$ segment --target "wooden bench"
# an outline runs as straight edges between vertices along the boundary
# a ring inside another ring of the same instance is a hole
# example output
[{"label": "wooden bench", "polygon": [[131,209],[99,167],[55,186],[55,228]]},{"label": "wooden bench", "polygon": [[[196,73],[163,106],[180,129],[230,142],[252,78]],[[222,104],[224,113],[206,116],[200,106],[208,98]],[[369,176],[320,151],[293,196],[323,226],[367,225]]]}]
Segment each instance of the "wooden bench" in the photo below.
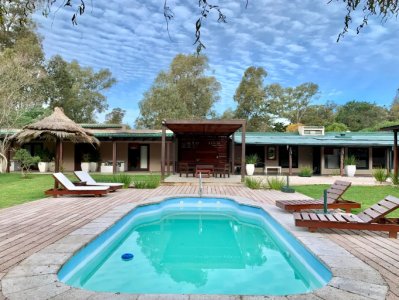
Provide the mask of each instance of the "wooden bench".
[{"label": "wooden bench", "polygon": [[203,164],[205,165],[196,165],[195,172],[195,176],[198,177],[200,173],[208,175],[208,177],[209,177],[214,174],[214,166],[212,165],[207,165]]},{"label": "wooden bench", "polygon": [[270,169],[275,170],[273,169],[277,170],[277,173],[280,174],[282,173],[282,167],[278,166],[265,166],[265,175],[269,174],[268,173],[269,168]]}]

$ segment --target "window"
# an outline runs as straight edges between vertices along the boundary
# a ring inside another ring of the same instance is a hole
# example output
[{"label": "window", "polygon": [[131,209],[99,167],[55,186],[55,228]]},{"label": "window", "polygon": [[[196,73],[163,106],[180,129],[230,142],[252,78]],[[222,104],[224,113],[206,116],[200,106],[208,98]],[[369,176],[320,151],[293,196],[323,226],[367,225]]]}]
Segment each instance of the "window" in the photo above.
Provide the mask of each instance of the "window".
[{"label": "window", "polygon": [[357,169],[369,169],[369,149],[367,148],[349,148],[348,151],[348,156],[352,156],[351,155],[355,156],[357,163],[356,165]]},{"label": "window", "polygon": [[324,160],[325,168],[328,169],[339,169],[340,167],[340,148],[326,147],[324,149]]},{"label": "window", "polygon": [[[289,168],[289,155],[288,150],[286,146],[279,146],[279,165],[284,168]],[[298,168],[298,147],[296,146],[291,146],[292,154],[292,167],[294,168]]]},{"label": "window", "polygon": [[373,148],[372,151],[373,168],[386,168],[386,148]]},{"label": "window", "polygon": [[265,146],[250,145],[246,145],[246,156],[252,155],[256,154],[258,157],[258,161],[255,167],[262,168],[264,167],[265,150]]}]

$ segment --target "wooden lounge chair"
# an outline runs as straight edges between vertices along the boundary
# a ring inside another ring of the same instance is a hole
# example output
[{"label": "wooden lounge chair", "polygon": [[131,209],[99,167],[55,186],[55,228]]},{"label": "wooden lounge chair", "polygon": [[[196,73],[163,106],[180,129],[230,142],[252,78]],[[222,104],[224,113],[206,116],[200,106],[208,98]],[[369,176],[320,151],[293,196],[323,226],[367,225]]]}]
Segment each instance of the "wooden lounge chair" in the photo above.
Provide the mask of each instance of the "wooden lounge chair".
[{"label": "wooden lounge chair", "polygon": [[123,187],[123,183],[116,183],[100,182],[96,182],[87,172],[83,171],[74,171],[74,173],[78,179],[85,183],[86,186],[108,186],[110,187],[110,191],[114,191]]},{"label": "wooden lounge chair", "polygon": [[88,195],[101,196],[108,193],[110,190],[110,186],[77,186],[72,183],[64,174],[60,173],[54,173],[53,176],[64,188],[62,189],[50,189],[45,191],[45,195],[51,195],[55,196],[62,195]]},{"label": "wooden lounge chair", "polygon": [[307,213],[303,212],[299,213],[294,213],[295,222],[295,226],[306,227],[312,232],[316,231],[319,228],[330,228],[356,230],[387,231],[390,238],[397,238],[397,234],[399,231],[399,218],[386,218],[385,216],[391,212],[399,208],[399,198],[388,196],[387,197],[364,211],[356,215],[352,214],[340,213],[325,214]]},{"label": "wooden lounge chair", "polygon": [[[356,202],[342,199],[342,196],[352,184],[350,182],[342,181],[337,180],[327,191],[327,203],[329,209],[342,209],[349,213],[352,209],[361,207],[361,204]],[[300,211],[306,209],[322,209],[324,204],[323,196],[316,200],[284,200],[276,201],[276,206],[288,211]]]}]

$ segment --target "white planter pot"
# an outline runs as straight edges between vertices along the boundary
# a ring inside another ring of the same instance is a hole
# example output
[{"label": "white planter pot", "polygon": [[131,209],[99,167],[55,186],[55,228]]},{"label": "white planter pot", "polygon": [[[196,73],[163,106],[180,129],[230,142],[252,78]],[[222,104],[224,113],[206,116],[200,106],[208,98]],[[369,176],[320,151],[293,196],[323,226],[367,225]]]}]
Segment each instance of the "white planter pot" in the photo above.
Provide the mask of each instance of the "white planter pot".
[{"label": "white planter pot", "polygon": [[246,172],[248,176],[252,176],[254,174],[255,168],[255,164],[246,164]]},{"label": "white planter pot", "polygon": [[89,163],[90,165],[90,172],[95,172],[97,171],[98,163],[96,162],[91,162]]},{"label": "white planter pot", "polygon": [[354,176],[356,172],[356,165],[349,165],[345,166],[345,174],[349,177],[354,177]]},{"label": "white planter pot", "polygon": [[44,172],[48,172],[49,168],[49,163],[47,162],[39,162],[38,165],[39,172],[44,173]]},{"label": "white planter pot", "polygon": [[81,165],[81,170],[85,172],[89,172],[90,170],[90,163],[88,162],[82,162]]},{"label": "white planter pot", "polygon": [[50,162],[48,166],[49,173],[50,172],[55,172],[55,162]]},{"label": "white planter pot", "polygon": [[113,166],[109,166],[101,165],[100,172],[103,173],[113,173]]},{"label": "white planter pot", "polygon": [[19,171],[21,170],[20,163],[17,161],[11,160],[10,169],[10,171]]}]

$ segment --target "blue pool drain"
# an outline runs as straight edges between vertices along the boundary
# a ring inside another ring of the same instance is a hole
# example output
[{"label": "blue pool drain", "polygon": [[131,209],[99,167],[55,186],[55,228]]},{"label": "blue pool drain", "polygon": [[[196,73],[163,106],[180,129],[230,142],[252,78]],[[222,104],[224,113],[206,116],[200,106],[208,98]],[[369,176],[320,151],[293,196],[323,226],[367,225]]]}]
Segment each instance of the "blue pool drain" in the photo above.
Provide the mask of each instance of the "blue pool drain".
[{"label": "blue pool drain", "polygon": [[125,253],[121,256],[122,260],[127,261],[129,261],[133,259],[134,255],[130,253]]}]

